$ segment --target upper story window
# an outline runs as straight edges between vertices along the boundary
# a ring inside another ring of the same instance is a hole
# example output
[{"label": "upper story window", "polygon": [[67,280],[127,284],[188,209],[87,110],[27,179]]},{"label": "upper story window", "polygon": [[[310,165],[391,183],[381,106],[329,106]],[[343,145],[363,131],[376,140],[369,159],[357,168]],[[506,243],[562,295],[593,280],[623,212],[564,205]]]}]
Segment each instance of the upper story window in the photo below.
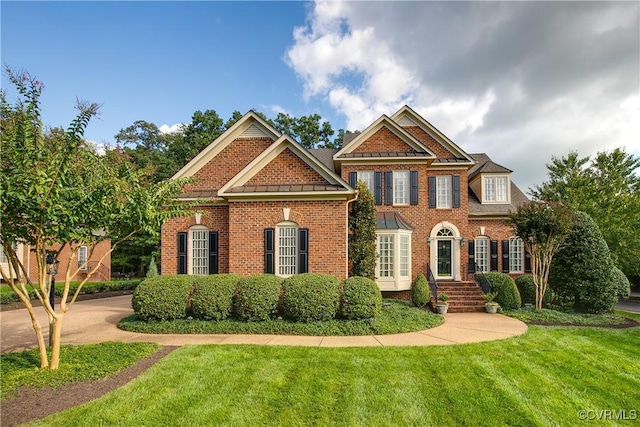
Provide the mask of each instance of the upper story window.
[{"label": "upper story window", "polygon": [[451,176],[436,176],[436,208],[452,208],[452,197]]},{"label": "upper story window", "polygon": [[393,171],[393,205],[409,205],[409,171]]},{"label": "upper story window", "polygon": [[78,249],[78,267],[83,270],[86,270],[87,268],[86,264],[88,255],[88,250],[87,246],[80,246]]},{"label": "upper story window", "polygon": [[508,176],[485,176],[483,179],[483,203],[510,203],[509,190],[509,180]]},{"label": "upper story window", "polygon": [[357,174],[357,180],[360,181],[364,182],[372,193],[374,193],[375,189],[374,178],[374,172],[372,171],[358,171]]}]

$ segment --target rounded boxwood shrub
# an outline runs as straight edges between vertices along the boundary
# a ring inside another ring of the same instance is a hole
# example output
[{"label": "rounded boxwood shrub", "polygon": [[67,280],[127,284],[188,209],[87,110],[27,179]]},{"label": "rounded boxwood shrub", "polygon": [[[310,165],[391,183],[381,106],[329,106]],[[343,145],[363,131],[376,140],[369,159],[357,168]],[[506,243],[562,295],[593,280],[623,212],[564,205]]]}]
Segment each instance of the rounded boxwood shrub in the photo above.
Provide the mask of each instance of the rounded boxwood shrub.
[{"label": "rounded boxwood shrub", "polygon": [[496,272],[483,273],[491,285],[492,292],[497,292],[497,295],[494,300],[496,302],[505,310],[518,309],[521,305],[521,298],[514,280],[508,274]]},{"label": "rounded boxwood shrub", "polygon": [[332,319],[336,316],[339,307],[340,299],[340,282],[336,277],[328,274],[312,273],[303,273],[291,277],[286,280],[283,285],[283,302],[285,315],[294,320],[302,322],[321,321]]},{"label": "rounded boxwood shrub", "polygon": [[429,285],[427,280],[424,274],[420,273],[414,280],[411,287],[411,300],[413,304],[417,307],[422,307],[429,302],[431,297]]},{"label": "rounded boxwood shrub", "polygon": [[[516,285],[521,297],[522,304],[529,303],[535,305],[536,294],[535,291],[535,286],[532,274],[527,274],[519,276],[515,279]],[[543,298],[543,306],[546,306],[550,304],[552,299],[552,291],[548,285]]]},{"label": "rounded boxwood shrub", "polygon": [[369,278],[355,276],[346,279],[343,283],[343,294],[342,315],[344,318],[353,320],[373,318],[380,313],[382,305],[382,295],[376,283]]},{"label": "rounded boxwood shrub", "polygon": [[615,267],[613,269],[613,273],[616,285],[618,300],[623,300],[628,299],[631,293],[630,284],[629,280],[623,272],[619,268]]},{"label": "rounded boxwood shrub", "polygon": [[207,320],[223,320],[230,316],[232,309],[233,297],[236,287],[242,276],[235,274],[214,274],[214,275],[194,277],[194,287],[191,299],[191,311],[194,317],[201,318]]},{"label": "rounded boxwood shrub", "polygon": [[192,285],[192,277],[180,275],[173,276],[159,276],[146,279],[138,285],[133,295],[132,304],[135,313],[141,318],[147,320],[172,320],[185,318],[187,313],[188,303]]},{"label": "rounded boxwood shrub", "polygon": [[280,292],[283,279],[277,276],[268,274],[256,274],[243,279],[237,284],[236,293],[234,300],[234,310],[236,317],[242,320],[251,321],[264,321],[277,314],[277,310],[280,297]]}]

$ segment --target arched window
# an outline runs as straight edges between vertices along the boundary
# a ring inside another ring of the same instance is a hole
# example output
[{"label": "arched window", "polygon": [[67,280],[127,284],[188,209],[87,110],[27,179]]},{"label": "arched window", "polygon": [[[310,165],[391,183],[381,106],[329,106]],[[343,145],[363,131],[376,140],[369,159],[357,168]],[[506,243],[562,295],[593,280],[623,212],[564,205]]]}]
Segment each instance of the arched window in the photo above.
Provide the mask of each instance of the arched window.
[{"label": "arched window", "polygon": [[454,237],[454,234],[452,230],[448,228],[444,228],[439,231],[438,230],[437,236],[440,237]]}]

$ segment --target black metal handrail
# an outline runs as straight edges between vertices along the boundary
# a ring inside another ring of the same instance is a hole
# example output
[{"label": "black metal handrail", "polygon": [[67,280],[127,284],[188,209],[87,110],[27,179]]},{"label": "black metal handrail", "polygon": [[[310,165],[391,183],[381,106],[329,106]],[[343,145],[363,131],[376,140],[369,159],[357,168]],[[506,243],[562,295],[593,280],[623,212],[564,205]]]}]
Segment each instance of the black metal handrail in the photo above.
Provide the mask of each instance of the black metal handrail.
[{"label": "black metal handrail", "polygon": [[438,288],[437,283],[429,264],[427,264],[427,278],[430,290],[432,295],[433,295],[434,301],[437,305],[438,299]]},{"label": "black metal handrail", "polygon": [[[487,294],[492,292],[492,289],[491,284],[482,271],[477,268],[477,266],[474,266],[475,268],[474,278],[476,282],[480,287],[481,288],[483,293]],[[473,267],[469,266],[468,271]]]}]

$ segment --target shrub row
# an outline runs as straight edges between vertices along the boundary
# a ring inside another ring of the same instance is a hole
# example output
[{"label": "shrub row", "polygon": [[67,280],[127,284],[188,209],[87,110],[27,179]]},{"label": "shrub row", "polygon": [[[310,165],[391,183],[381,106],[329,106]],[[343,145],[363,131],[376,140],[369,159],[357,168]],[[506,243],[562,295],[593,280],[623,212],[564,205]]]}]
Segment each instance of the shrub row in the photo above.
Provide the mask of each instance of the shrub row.
[{"label": "shrub row", "polygon": [[372,280],[361,277],[348,278],[342,283],[335,277],[327,274],[305,273],[293,276],[285,280],[273,275],[258,274],[244,278],[233,274],[222,274],[206,276],[159,276],[146,279],[137,287],[132,300],[132,306],[139,317],[146,320],[176,320],[189,316],[209,320],[223,320],[233,315],[239,319],[247,321],[264,321],[282,314],[288,318],[301,322],[324,321],[339,317],[355,320],[372,318],[380,313],[382,305],[381,292]]},{"label": "shrub row", "polygon": [[520,294],[516,286],[514,279],[507,274],[498,272],[488,272],[483,274],[491,284],[492,292],[497,293],[494,301],[498,303],[502,309],[509,310],[519,308],[522,303]]},{"label": "shrub row", "polygon": [[[105,292],[129,290],[135,290],[142,280],[140,279],[133,279],[131,280],[101,281],[99,282],[87,282],[81,289],[80,294],[92,294],[101,292]],[[19,299],[15,293],[8,288],[7,289],[9,290],[0,292],[0,303],[5,304],[19,301]],[[58,282],[56,285],[54,293],[58,297],[62,296],[64,288],[62,283]],[[69,288],[69,294],[73,296],[80,282],[71,282]],[[32,300],[35,296],[32,291],[28,291]]]}]

